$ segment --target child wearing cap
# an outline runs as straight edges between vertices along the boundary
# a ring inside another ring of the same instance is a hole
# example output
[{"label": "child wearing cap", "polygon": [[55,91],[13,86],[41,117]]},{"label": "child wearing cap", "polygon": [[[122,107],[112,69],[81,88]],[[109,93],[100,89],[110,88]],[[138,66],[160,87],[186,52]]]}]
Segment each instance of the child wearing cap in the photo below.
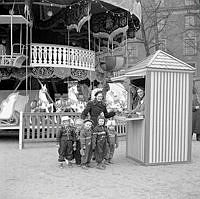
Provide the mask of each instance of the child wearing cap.
[{"label": "child wearing cap", "polygon": [[61,124],[62,126],[57,135],[57,139],[56,137],[57,142],[59,157],[58,159],[59,165],[62,169],[63,167],[63,163],[66,162],[70,168],[72,166],[73,154],[73,150],[76,146],[76,136],[75,129],[73,126],[73,120],[67,116],[63,116],[61,119],[62,124]]},{"label": "child wearing cap", "polygon": [[75,161],[77,165],[81,165],[81,156],[80,152],[81,148],[80,137],[80,132],[82,128],[83,124],[83,120],[79,118],[75,120],[75,124],[73,125],[75,125],[76,139],[76,150],[74,151],[74,155]]},{"label": "child wearing cap", "polygon": [[118,138],[117,133],[115,129],[116,124],[115,120],[108,120],[106,125],[108,130],[109,140],[110,138],[110,144],[108,149],[107,160],[108,158],[108,163],[113,164],[112,160],[114,153],[116,147],[117,149],[119,144],[118,142]]},{"label": "child wearing cap", "polygon": [[92,131],[93,121],[88,119],[83,122],[83,126],[80,132],[80,138],[81,148],[80,152],[81,156],[81,167],[84,169],[88,169],[88,167],[91,167],[90,163],[92,155],[92,137],[93,133]]},{"label": "child wearing cap", "polygon": [[107,129],[105,126],[106,118],[102,116],[99,116],[97,120],[98,124],[97,125],[94,129],[93,138],[93,148],[95,151],[95,157],[97,164],[96,168],[99,169],[104,169],[106,168],[105,164],[108,164],[107,161],[103,162],[104,159],[106,159],[108,152],[108,145],[110,145],[110,142],[108,134]]}]

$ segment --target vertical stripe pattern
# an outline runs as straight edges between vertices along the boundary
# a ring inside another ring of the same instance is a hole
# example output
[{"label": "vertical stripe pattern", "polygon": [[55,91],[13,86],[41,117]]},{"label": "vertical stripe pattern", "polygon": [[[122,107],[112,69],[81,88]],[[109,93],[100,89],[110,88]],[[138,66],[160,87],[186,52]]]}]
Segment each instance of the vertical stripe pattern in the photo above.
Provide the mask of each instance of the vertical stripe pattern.
[{"label": "vertical stripe pattern", "polygon": [[180,162],[187,161],[188,154],[188,137],[192,134],[189,131],[189,124],[188,126],[189,118],[189,74],[185,73],[176,72],[172,72],[152,71],[151,74],[150,109],[150,114],[149,145],[149,163],[161,163]]}]

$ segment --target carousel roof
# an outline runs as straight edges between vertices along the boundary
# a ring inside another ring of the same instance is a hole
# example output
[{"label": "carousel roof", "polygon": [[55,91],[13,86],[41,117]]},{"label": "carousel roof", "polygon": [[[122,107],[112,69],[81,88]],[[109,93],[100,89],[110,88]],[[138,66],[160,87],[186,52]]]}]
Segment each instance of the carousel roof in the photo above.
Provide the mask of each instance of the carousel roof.
[{"label": "carousel roof", "polygon": [[[33,42],[38,43],[49,43],[48,35],[51,35],[51,38],[55,38],[55,42],[60,44],[67,43],[67,37],[69,38],[70,42],[80,46],[85,46],[84,42],[87,41],[88,33],[87,34],[88,28],[86,21],[90,20],[90,31],[95,38],[109,38],[109,40],[120,40],[117,35],[128,33],[129,36],[140,28],[141,14],[141,4],[136,0],[67,0],[51,0],[47,1],[39,0],[33,0],[29,1],[25,0],[17,0],[13,1],[9,0],[4,0],[2,3],[0,0],[0,13],[3,15],[8,15],[10,10],[13,9],[15,15],[24,15],[24,14],[33,20]],[[25,19],[15,17],[16,23],[26,23]],[[4,24],[9,24],[10,20],[8,16],[5,20],[0,20]],[[41,37],[34,37],[35,31],[36,31]],[[43,32],[48,30],[48,34]]]},{"label": "carousel roof", "polygon": [[[108,5],[108,9],[113,9],[114,6],[117,7],[121,8],[128,11],[132,14],[133,14],[137,17],[138,17],[141,22],[141,3],[136,0],[101,0],[101,2],[103,2],[107,3],[106,8]],[[69,5],[74,3],[78,1],[76,0],[68,0],[66,4],[66,0],[51,0],[51,3],[54,3],[58,5]],[[98,13],[102,11],[104,6],[100,8],[96,7],[98,6],[93,6],[93,13]],[[32,1],[36,3],[41,1],[39,1],[39,0]],[[94,2],[95,2],[95,0],[91,0]]]},{"label": "carousel roof", "polygon": [[[115,7],[121,8],[128,11],[136,16],[141,20],[141,5],[139,1],[135,0],[91,0],[91,1],[95,6],[93,6],[93,13],[98,13],[104,10],[105,10],[105,5],[107,9],[111,10]],[[53,6],[57,7],[64,8],[71,5],[81,2],[85,2],[88,0],[49,0],[51,1],[35,0],[30,1],[24,0],[13,0],[15,1],[7,0],[2,1],[4,2],[0,1],[0,5],[6,5],[4,6],[11,5],[24,5],[26,4],[30,6],[34,5],[44,5],[53,7]],[[97,6],[96,5],[100,2],[101,2],[101,4],[100,8]]]},{"label": "carousel roof", "polygon": [[[31,19],[32,30],[31,35],[32,35],[31,42],[40,44],[61,45],[77,47],[98,52],[104,47],[108,48],[109,41],[112,41],[120,45],[124,38],[125,33],[128,37],[133,38],[135,34],[132,34],[140,28],[141,11],[141,4],[136,0],[61,0],[16,0],[5,0],[0,2],[0,12],[4,17],[0,18],[0,24],[3,24],[0,28],[0,40],[3,38],[7,38],[7,33],[11,26],[5,25],[11,23],[11,16],[8,16],[11,9],[14,13],[12,22],[13,24],[20,23],[27,23],[26,19]],[[13,43],[18,41],[20,34],[19,27],[15,26],[13,30],[14,31],[13,38]],[[23,38],[25,34],[25,29],[23,33]],[[111,49],[111,42],[109,47]],[[88,78],[88,75],[84,76]],[[23,17],[22,15],[27,17]],[[89,21],[89,23],[85,22]],[[5,78],[7,78],[7,74]]]}]

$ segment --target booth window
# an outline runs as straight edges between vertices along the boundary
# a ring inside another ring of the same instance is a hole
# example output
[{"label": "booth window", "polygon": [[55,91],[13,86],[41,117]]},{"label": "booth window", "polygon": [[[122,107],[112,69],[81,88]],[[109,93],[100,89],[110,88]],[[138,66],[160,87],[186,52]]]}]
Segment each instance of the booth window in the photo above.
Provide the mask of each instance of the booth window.
[{"label": "booth window", "polygon": [[136,105],[137,106],[139,99],[139,97],[137,93],[137,89],[139,88],[143,88],[145,92],[145,78],[139,78],[131,80],[131,91],[130,95],[131,93],[130,100],[131,106],[130,106],[132,110],[135,109]]}]

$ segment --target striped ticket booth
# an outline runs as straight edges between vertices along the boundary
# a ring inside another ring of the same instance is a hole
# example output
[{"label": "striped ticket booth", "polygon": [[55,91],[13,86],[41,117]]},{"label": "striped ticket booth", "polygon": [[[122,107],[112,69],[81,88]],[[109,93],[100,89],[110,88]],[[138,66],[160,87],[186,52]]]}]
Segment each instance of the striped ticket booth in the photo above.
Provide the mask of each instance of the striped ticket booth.
[{"label": "striped ticket booth", "polygon": [[129,78],[130,82],[141,78],[145,79],[145,118],[127,118],[127,133],[126,140],[127,144],[126,149],[126,156],[143,164],[150,165],[191,162],[192,116],[192,89],[194,68],[180,60],[164,52],[159,50],[134,66],[127,70],[124,75],[113,78],[114,81],[128,80]]}]

